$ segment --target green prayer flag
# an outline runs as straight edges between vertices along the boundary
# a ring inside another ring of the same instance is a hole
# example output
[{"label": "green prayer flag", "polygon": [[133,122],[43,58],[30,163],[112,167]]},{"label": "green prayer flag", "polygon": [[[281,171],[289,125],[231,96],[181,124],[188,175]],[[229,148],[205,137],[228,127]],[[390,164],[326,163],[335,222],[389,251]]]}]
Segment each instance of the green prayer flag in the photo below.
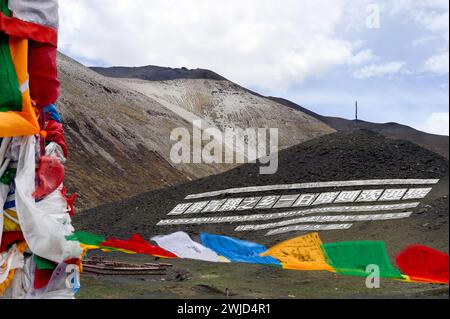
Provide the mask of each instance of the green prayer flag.
[{"label": "green prayer flag", "polygon": [[[0,34],[0,112],[15,111],[22,111],[22,96],[20,90],[16,72],[13,63],[11,53],[9,46],[9,36],[1,31]],[[6,0],[0,0],[0,12],[7,16],[12,15],[8,7]]]},{"label": "green prayer flag", "polygon": [[335,269],[338,274],[353,276],[358,276],[367,277],[370,273],[366,272],[368,265],[375,265],[379,267],[380,273],[380,277],[389,278],[395,278],[402,279],[402,275],[398,269],[393,267],[390,262],[388,257],[385,243],[376,241],[360,241],[358,242],[347,242],[331,243],[322,245],[328,263]]},{"label": "green prayer flag", "polygon": [[12,169],[8,169],[0,178],[0,183],[7,185],[10,185],[14,178],[15,178],[17,171],[17,169],[15,168],[10,168]]},{"label": "green prayer flag", "polygon": [[48,260],[35,255],[34,258],[35,263],[38,270],[52,270],[56,269],[57,265],[54,263]]},{"label": "green prayer flag", "polygon": [[105,240],[105,238],[90,233],[84,232],[75,232],[75,233],[71,235],[66,237],[67,239],[68,240],[73,241],[77,241],[85,245],[94,246],[100,246]]}]

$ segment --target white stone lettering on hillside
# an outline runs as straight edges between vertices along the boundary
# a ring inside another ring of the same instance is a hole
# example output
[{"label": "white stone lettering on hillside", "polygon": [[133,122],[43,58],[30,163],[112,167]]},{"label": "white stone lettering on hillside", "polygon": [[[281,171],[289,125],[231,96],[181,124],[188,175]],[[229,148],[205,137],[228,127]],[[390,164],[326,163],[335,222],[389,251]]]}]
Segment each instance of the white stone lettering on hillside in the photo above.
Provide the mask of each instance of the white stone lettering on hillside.
[{"label": "white stone lettering on hillside", "polygon": [[376,201],[380,198],[384,191],[384,189],[378,189],[376,190],[366,190],[362,191],[360,195],[356,200],[356,202],[371,202]]},{"label": "white stone lettering on hillside", "polygon": [[412,212],[407,212],[405,213],[377,214],[371,215],[349,215],[327,216],[318,216],[306,217],[275,223],[264,224],[258,225],[245,225],[239,226],[234,230],[238,232],[247,231],[253,231],[264,230],[305,223],[309,223],[352,222],[373,221],[392,220],[409,218],[412,214]]},{"label": "white stone lettering on hillside", "polygon": [[321,225],[306,225],[296,226],[281,228],[270,231],[266,234],[266,236],[270,236],[282,234],[290,232],[299,231],[306,231],[310,232],[317,231],[343,230],[347,230],[351,228],[354,224],[335,224],[325,225],[319,224]]},{"label": "white stone lettering on hillside", "polygon": [[420,202],[415,202],[411,203],[386,205],[356,206],[339,206],[315,208],[305,210],[285,212],[281,213],[232,216],[214,217],[175,219],[163,220],[158,223],[159,226],[177,225],[208,224],[233,223],[259,221],[279,219],[323,213],[356,213],[375,212],[401,210],[413,209],[419,206]]},{"label": "white stone lettering on hillside", "polygon": [[304,189],[322,188],[341,187],[375,186],[386,185],[434,185],[438,183],[440,179],[377,179],[375,180],[365,180],[343,181],[321,182],[290,184],[276,185],[258,186],[239,188],[232,188],[223,190],[190,195],[185,198],[187,200],[197,199],[201,198],[221,196],[221,195],[234,194],[258,192]]},{"label": "white stone lettering on hillside", "polygon": [[408,190],[409,189],[387,189],[380,198],[379,201],[397,201],[401,200]]},{"label": "white stone lettering on hillside", "polygon": [[433,188],[420,188],[418,189],[388,189],[346,191],[338,192],[332,192],[317,194],[300,194],[292,195],[238,198],[233,198],[221,200],[204,201],[191,203],[179,204],[168,215],[184,215],[204,213],[226,212],[252,210],[258,210],[305,207],[332,204],[363,203],[387,201],[416,200],[425,198]]},{"label": "white stone lettering on hillside", "polygon": [[250,210],[254,208],[262,198],[263,197],[248,197],[250,198],[245,198],[238,208],[237,207],[237,211],[241,211]]},{"label": "white stone lettering on hillside", "polygon": [[[395,179],[390,180],[372,180],[337,182],[324,182],[239,188],[187,196],[187,198],[202,198],[203,201],[178,204],[168,215],[181,216],[173,219],[162,220],[156,225],[165,226],[223,224],[237,224],[233,231],[240,232],[258,231],[269,230],[267,236],[299,231],[310,231],[343,230],[351,228],[353,223],[391,221],[410,218],[413,210],[420,205],[420,200],[425,198],[433,191],[432,187],[417,187],[417,185],[429,185],[436,184],[440,180],[426,179]],[[322,188],[320,192],[311,192],[288,194],[269,194],[265,196],[237,197],[205,200],[204,197],[232,194],[238,191],[246,193],[263,192],[270,190],[293,190],[298,188]],[[356,186],[367,186],[366,189],[339,189],[339,187],[353,187]],[[371,186],[388,186],[386,187],[368,189]],[[248,214],[252,210],[256,210],[256,214]],[[394,187],[398,185],[402,185],[407,187]],[[322,190],[333,187],[328,191]],[[270,212],[274,210],[279,210],[279,212]]]},{"label": "white stone lettering on hillside", "polygon": [[358,197],[362,192],[363,191],[344,191],[342,192],[341,192],[334,202],[335,203],[351,203],[355,202]]},{"label": "white stone lettering on hillside", "polygon": [[419,188],[415,189],[410,189],[405,195],[402,199],[403,200],[413,200],[422,199],[426,197],[432,190],[432,188]]},{"label": "white stone lettering on hillside", "polygon": [[192,204],[190,203],[185,203],[183,204],[179,204],[167,215],[180,215],[184,213]]},{"label": "white stone lettering on hillside", "polygon": [[300,196],[300,194],[295,194],[297,195],[287,195],[281,196],[277,203],[275,204],[273,208],[289,208],[293,206],[296,201]]}]

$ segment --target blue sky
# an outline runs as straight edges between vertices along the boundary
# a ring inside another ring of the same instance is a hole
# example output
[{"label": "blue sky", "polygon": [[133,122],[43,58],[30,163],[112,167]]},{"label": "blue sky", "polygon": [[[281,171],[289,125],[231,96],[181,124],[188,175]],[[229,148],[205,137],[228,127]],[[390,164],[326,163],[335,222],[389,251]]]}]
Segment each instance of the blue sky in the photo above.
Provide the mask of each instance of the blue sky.
[{"label": "blue sky", "polygon": [[60,0],[61,12],[60,47],[63,52],[87,65],[106,66],[120,65],[129,66],[154,65],[210,69],[240,84],[263,94],[284,97],[321,114],[352,118],[354,114],[354,101],[359,100],[361,119],[377,122],[399,122],[432,133],[448,135],[449,89],[449,0],[248,0],[138,0],[117,2],[112,6],[110,0]]}]

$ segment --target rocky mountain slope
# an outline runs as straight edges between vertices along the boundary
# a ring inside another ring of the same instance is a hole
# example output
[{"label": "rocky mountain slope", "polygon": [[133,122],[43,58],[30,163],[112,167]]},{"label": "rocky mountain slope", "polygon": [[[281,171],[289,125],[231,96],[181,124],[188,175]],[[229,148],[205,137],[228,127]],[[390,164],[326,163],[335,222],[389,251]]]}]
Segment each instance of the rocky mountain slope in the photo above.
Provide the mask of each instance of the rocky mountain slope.
[{"label": "rocky mountain slope", "polygon": [[[280,148],[286,148],[310,139],[334,132],[335,130],[315,119],[303,113],[265,99],[255,98],[242,89],[225,80],[201,80],[192,86],[190,81],[185,88],[183,80],[171,82],[128,83],[123,80],[105,77],[61,54],[58,56],[59,76],[62,86],[62,95],[58,103],[63,117],[67,141],[71,153],[67,166],[67,182],[69,189],[78,193],[79,197],[76,207],[83,209],[125,198],[155,189],[167,187],[183,182],[227,171],[236,165],[224,164],[188,164],[174,165],[170,159],[171,144],[170,135],[175,128],[185,128],[192,134],[193,129],[192,120],[198,117],[204,120],[207,125],[223,128],[217,120],[210,120],[204,112],[213,116],[217,104],[228,112],[219,118],[226,118],[225,123],[246,128],[266,127],[266,123],[280,128]],[[220,95],[220,102],[216,103],[215,90]],[[188,115],[178,111],[185,110]],[[159,94],[147,94],[154,91]]]},{"label": "rocky mountain slope", "polygon": [[[197,91],[199,85],[194,81],[185,81],[188,80],[201,80],[205,79],[210,80],[210,86],[214,86],[217,81],[225,80],[223,77],[211,71],[200,69],[191,70],[184,68],[179,69],[165,68],[153,66],[148,66],[144,67],[133,68],[123,67],[99,68],[91,68],[95,71],[106,76],[124,79],[137,79],[145,81],[128,81],[136,88],[146,94],[157,96],[163,93],[153,85],[145,85],[146,81],[168,81],[179,80],[174,82],[178,91],[182,90],[178,95],[182,94],[180,98],[189,101],[186,106],[187,109],[197,114],[204,115],[208,118],[216,122],[220,126],[226,124],[227,112],[220,105],[220,95],[221,91],[214,90],[214,98],[205,98],[213,106],[214,112],[207,110],[199,110],[197,105],[200,99],[205,99],[204,95]],[[404,125],[396,123],[375,123],[364,121],[355,121],[342,118],[325,116],[318,114],[303,107],[291,101],[277,97],[265,97],[257,93],[251,91],[244,88],[240,88],[252,97],[252,102],[259,98],[266,100],[268,99],[280,105],[290,107],[314,118],[338,131],[343,131],[355,129],[364,129],[373,131],[381,134],[389,138],[393,139],[410,141],[439,154],[447,158],[449,157],[449,137],[425,133]],[[160,86],[164,91],[164,82]],[[196,94],[195,99],[191,96]],[[232,121],[237,119],[229,119]]]},{"label": "rocky mountain slope", "polygon": [[177,127],[184,127],[192,131],[190,124],[154,101],[92,71],[66,56],[58,55],[59,77],[62,84],[62,95],[59,101],[59,108],[62,113],[67,142],[70,152],[70,157],[67,163],[67,175],[66,184],[79,195],[77,206],[81,209],[124,198],[144,192],[224,171],[225,167],[206,165],[191,166],[185,165],[173,165],[169,160],[169,142],[170,132]]},{"label": "rocky mountain slope", "polygon": [[[313,139],[322,135],[335,132],[329,126],[314,118],[302,112],[300,113],[284,106],[253,94],[233,83],[228,81],[197,79],[183,79],[159,82],[130,79],[124,80],[120,79],[121,83],[155,100],[189,121],[194,118],[202,119],[202,127],[214,127],[222,131],[228,128],[237,129],[244,131],[249,128],[277,128],[279,132],[279,144],[281,149]],[[238,146],[242,151],[247,144]],[[243,139],[243,134],[238,135]]]},{"label": "rocky mountain slope", "polygon": [[[213,127],[223,131],[228,128],[234,129],[261,128],[278,128],[280,148],[283,149],[335,131],[327,125],[302,111],[301,113],[292,112],[292,108],[287,108],[283,105],[248,90],[208,70],[196,69],[197,70],[163,68],[152,66],[134,68],[121,67],[101,68],[91,68],[97,72],[106,76],[113,77],[131,89],[139,92],[155,100],[184,118],[188,121],[195,119],[202,120],[202,127]],[[240,145],[241,149],[248,145]]]}]

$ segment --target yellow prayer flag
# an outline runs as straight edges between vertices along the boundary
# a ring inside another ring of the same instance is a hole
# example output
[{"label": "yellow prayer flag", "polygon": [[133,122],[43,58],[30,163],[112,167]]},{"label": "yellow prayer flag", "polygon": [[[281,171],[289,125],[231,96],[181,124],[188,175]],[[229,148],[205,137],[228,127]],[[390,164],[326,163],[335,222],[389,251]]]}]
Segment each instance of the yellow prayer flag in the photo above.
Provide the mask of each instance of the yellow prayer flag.
[{"label": "yellow prayer flag", "polygon": [[326,259],[321,247],[322,243],[318,234],[319,233],[312,233],[307,235],[289,240],[281,243],[271,248],[260,256],[270,256],[279,260],[282,264],[284,269],[297,270],[312,270],[310,271],[324,270],[332,272],[335,272],[333,268],[326,262]]}]

